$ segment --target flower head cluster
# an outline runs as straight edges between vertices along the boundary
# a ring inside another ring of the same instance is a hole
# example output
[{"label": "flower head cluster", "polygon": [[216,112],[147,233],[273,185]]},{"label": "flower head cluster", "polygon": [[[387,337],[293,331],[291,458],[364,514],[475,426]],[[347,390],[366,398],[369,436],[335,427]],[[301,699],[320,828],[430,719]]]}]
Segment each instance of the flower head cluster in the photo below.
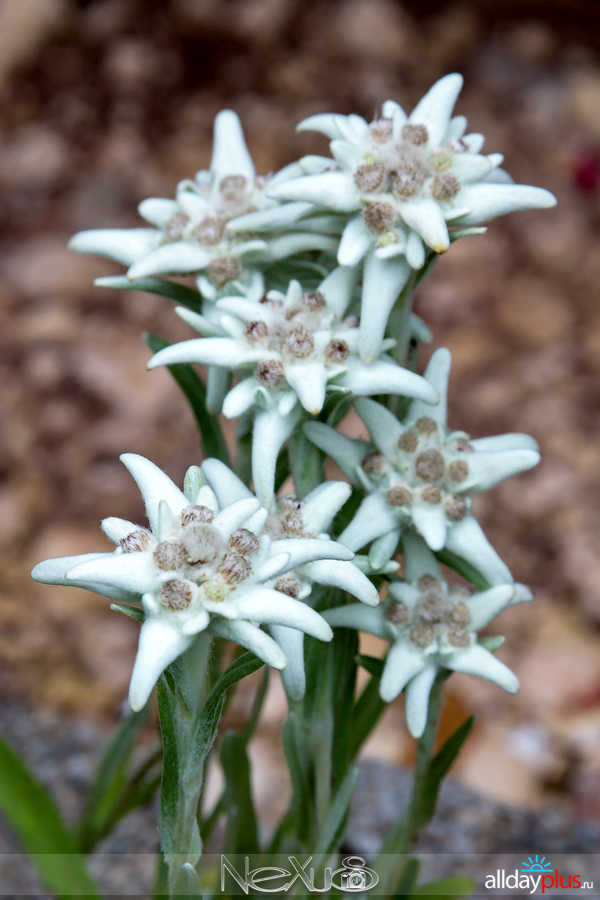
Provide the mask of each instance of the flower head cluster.
[{"label": "flower head cluster", "polygon": [[310,156],[300,162],[305,174],[269,186],[267,194],[280,200],[312,203],[316,209],[345,214],[346,222],[337,253],[339,264],[354,266],[364,259],[365,273],[361,319],[361,352],[366,361],[375,357],[381,344],[389,313],[412,270],[422,269],[429,252],[444,253],[453,238],[472,232],[469,228],[511,211],[553,206],[556,200],[546,189],[514,184],[501,168],[501,154],[481,155],[484,138],[478,134],[465,134],[467,122],[463,116],[452,117],[452,111],[463,82],[461,75],[451,74],[435,83],[408,117],[395,101],[384,102],[381,115],[369,124],[357,115],[318,114],[300,123],[299,130],[316,130],[331,138],[331,150],[334,160]]},{"label": "flower head cluster", "polygon": [[390,583],[388,597],[380,607],[371,610],[356,603],[327,611],[324,615],[332,626],[359,628],[391,642],[380,683],[380,695],[388,703],[406,687],[406,713],[409,729],[415,737],[420,737],[426,724],[429,696],[437,671],[442,668],[482,677],[513,693],[519,688],[517,677],[478,640],[477,632],[508,606],[531,599],[532,595],[525,586],[512,584],[498,585],[482,592],[472,593],[463,587],[451,586],[442,578],[436,559],[419,536],[408,532],[403,540],[406,557],[406,580]]},{"label": "flower head cluster", "polygon": [[488,489],[510,476],[533,467],[540,460],[536,442],[526,435],[515,434],[472,440],[463,432],[448,432],[446,424],[446,398],[451,359],[449,351],[441,347],[431,358],[424,377],[438,390],[441,400],[435,408],[416,400],[410,406],[405,421],[401,423],[384,407],[370,400],[357,400],[354,406],[371,433],[374,446],[347,438],[320,423],[310,423],[305,426],[308,436],[335,459],[351,480],[367,492],[354,518],[339,539],[355,551],[372,541],[371,556],[374,565],[379,566],[390,558],[396,550],[403,530],[411,526],[420,533],[432,550],[438,551],[445,547],[472,563],[492,584],[511,582],[510,574],[485,537],[471,511],[471,493]]},{"label": "flower head cluster", "polygon": [[[317,541],[331,543],[328,534],[333,518],[349,497],[351,489],[347,482],[329,481],[319,486],[302,500],[292,495],[271,499],[264,531],[272,540],[274,549],[285,550],[289,543],[305,542],[304,546],[310,547]],[[368,606],[376,606],[379,602],[378,591],[366,575],[347,559],[320,559],[315,556],[279,577],[273,584],[275,589],[288,596],[309,601],[314,584],[327,585],[346,591]],[[283,682],[289,695],[296,700],[302,697],[305,689],[305,679],[303,646],[304,636],[302,631],[279,624],[270,626],[270,631],[288,659],[288,664],[282,673]],[[203,474],[222,505],[246,500],[253,495],[240,479],[218,460],[212,459],[202,464]]]},{"label": "flower head cluster", "polygon": [[240,293],[261,290],[263,269],[274,261],[308,250],[335,250],[337,242],[327,235],[306,231],[296,223],[292,234],[285,227],[306,214],[309,204],[292,204],[280,223],[279,232],[266,239],[257,237],[244,228],[233,231],[228,226],[250,213],[259,213],[280,204],[266,196],[265,189],[297,172],[297,166],[291,166],[274,176],[257,176],[236,113],[225,109],[215,118],[213,152],[210,169],[198,172],[193,180],[187,178],[178,185],[175,199],[149,198],[140,204],[139,213],[153,228],[115,229],[98,229],[79,233],[72,238],[69,246],[76,251],[108,256],[130,267],[127,276],[132,279],[171,274],[198,274],[198,288],[205,298],[212,300],[226,288],[236,287]]},{"label": "flower head cluster", "polygon": [[[36,566],[32,576],[40,582],[83,587],[119,601],[141,600],[145,615],[130,687],[130,703],[133,709],[142,709],[162,671],[192,644],[196,635],[209,627],[213,633],[237,641],[276,668],[283,669],[289,660],[277,642],[277,626],[328,641],[332,632],[321,616],[288,589],[297,567],[327,561],[351,561],[353,553],[324,534],[317,538],[274,540],[263,530],[269,514],[251,494],[221,505],[209,484],[203,484],[198,470],[189,470],[185,493],[181,492],[161,470],[144,458],[127,453],[121,458],[136,480],[145,500],[149,528],[116,518],[104,519],[103,530],[117,545],[116,551],[44,561]],[[314,581],[327,576],[327,566],[311,570]],[[274,639],[260,629],[261,623],[275,629]],[[372,592],[368,594],[362,589],[369,602],[377,602]],[[336,580],[337,567],[328,578]]]},{"label": "flower head cluster", "polygon": [[298,281],[292,281],[286,294],[271,290],[261,301],[229,296],[217,301],[210,321],[184,308],[177,311],[187,322],[201,330],[220,331],[224,336],[205,337],[176,344],[158,352],[149,363],[149,368],[177,363],[199,363],[232,369],[244,376],[225,398],[222,410],[227,417],[237,417],[252,408],[258,412],[254,428],[261,451],[255,456],[255,486],[263,504],[271,492],[277,454],[301,415],[301,408],[314,416],[321,411],[328,392],[344,392],[362,396],[383,393],[396,393],[434,403],[438,399],[436,389],[422,377],[400,366],[384,354],[368,366],[357,354],[358,332],[356,318],[346,315],[352,296],[357,274],[355,269],[341,267],[334,270],[315,290],[304,291]]}]

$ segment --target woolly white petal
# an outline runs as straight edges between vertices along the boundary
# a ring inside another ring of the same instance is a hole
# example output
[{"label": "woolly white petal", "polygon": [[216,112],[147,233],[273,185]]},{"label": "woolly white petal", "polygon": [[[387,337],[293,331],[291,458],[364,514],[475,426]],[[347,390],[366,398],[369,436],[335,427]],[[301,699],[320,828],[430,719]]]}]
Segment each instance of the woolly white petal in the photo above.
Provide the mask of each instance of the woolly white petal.
[{"label": "woolly white petal", "polygon": [[[311,116],[301,121],[296,127],[296,131],[300,133],[307,131],[314,131],[319,132],[331,139],[335,139],[341,136],[339,125],[340,120],[344,118],[341,114],[329,113],[324,113]],[[329,160],[330,165],[332,160]]]},{"label": "woolly white petal", "polygon": [[185,241],[178,241],[170,244],[164,244],[149,252],[144,256],[136,261],[129,269],[127,275],[130,280],[138,278],[167,274],[188,273],[196,272],[206,268],[213,256],[206,250]]},{"label": "woolly white petal", "polygon": [[115,588],[140,595],[154,590],[157,586],[157,574],[156,567],[151,554],[146,552],[136,552],[118,555],[110,554],[106,557],[85,562],[80,562],[66,573],[66,583],[79,582],[91,582],[111,588]]},{"label": "woolly white petal", "polygon": [[534,597],[534,593],[525,585],[518,582],[515,586],[515,595],[512,600],[511,605],[515,605],[520,603],[533,601]]},{"label": "woolly white petal", "polygon": [[237,418],[252,407],[255,401],[258,388],[255,378],[251,377],[238,383],[227,395],[222,404],[222,411],[226,418]]},{"label": "woolly white petal", "polygon": [[381,609],[377,609],[372,606],[367,606],[362,603],[357,603],[326,610],[322,614],[332,627],[343,627],[352,628],[369,633],[381,638],[389,639],[389,629]]},{"label": "woolly white petal", "polygon": [[351,594],[362,602],[371,606],[377,606],[379,602],[379,593],[367,576],[359,570],[353,563],[336,560],[318,560],[307,565],[305,570],[309,575],[311,579],[321,584],[337,587]]},{"label": "woolly white petal", "polygon": [[138,206],[138,210],[142,218],[159,228],[163,228],[174,214],[178,212],[179,208],[178,204],[175,200],[159,198],[149,198],[142,201]]},{"label": "woolly white petal", "polygon": [[194,636],[184,636],[176,626],[163,617],[154,619],[148,616],[141,628],[137,653],[129,689],[129,705],[134,712],[140,711],[146,704],[159,677],[169,665],[191,646],[194,640]]},{"label": "woolly white petal", "polygon": [[398,450],[398,442],[402,435],[404,430],[394,415],[386,407],[372,400],[359,398],[353,403],[356,411],[367,427],[376,445],[385,457],[392,459],[396,457]]},{"label": "woolly white petal", "polygon": [[231,368],[235,368],[240,365],[254,359],[258,360],[263,355],[262,351],[253,351],[232,338],[198,338],[174,344],[159,351],[148,361],[148,368],[153,369],[162,365],[170,365],[180,363],[196,363]]},{"label": "woolly white petal", "polygon": [[287,553],[291,557],[286,568],[290,569],[308,562],[325,559],[350,561],[355,554],[341,543],[332,540],[319,538],[291,538],[272,541],[272,553]]},{"label": "woolly white petal", "polygon": [[269,556],[263,563],[259,564],[254,573],[255,577],[258,582],[266,582],[275,577],[281,574],[286,570],[290,568],[290,557],[288,553],[277,553],[277,555]]},{"label": "woolly white petal", "polygon": [[409,264],[413,269],[418,270],[425,264],[425,251],[423,241],[417,231],[411,230],[406,243],[406,257]]},{"label": "woolly white petal", "polygon": [[437,404],[438,396],[436,391],[423,377],[400,366],[382,361],[378,361],[368,364],[355,360],[340,380],[340,384],[348,388],[351,392],[360,396],[390,393],[421,399],[433,404]]},{"label": "woolly white petal", "polygon": [[327,372],[323,364],[320,360],[288,364],[285,368],[285,376],[287,381],[295,391],[303,407],[312,415],[317,415],[322,410],[326,394]]},{"label": "woolly white petal", "polygon": [[359,195],[349,172],[331,172],[308,176],[281,183],[267,190],[268,196],[281,200],[310,202],[321,208],[326,208],[339,212],[353,212],[359,206]]},{"label": "woolly white petal", "polygon": [[465,116],[461,115],[457,115],[452,118],[450,122],[444,138],[444,143],[451,141],[458,140],[463,137],[467,126],[467,120]]},{"label": "woolly white petal", "polygon": [[483,147],[485,142],[485,138],[483,134],[479,133],[472,133],[462,136],[462,140],[466,145],[469,151],[473,153],[479,153]]},{"label": "woolly white petal", "polygon": [[303,202],[294,202],[265,209],[239,216],[227,222],[226,230],[233,233],[246,232],[276,231],[281,229],[288,228],[294,224],[305,215],[311,212],[314,208],[313,203]]},{"label": "woolly white petal", "polygon": [[510,693],[516,693],[519,688],[519,681],[512,671],[492,654],[480,645],[473,645],[464,650],[453,653],[444,663],[451,670],[481,677],[494,683]]},{"label": "woolly white petal", "polygon": [[499,585],[474,595],[467,601],[471,614],[471,621],[470,626],[473,630],[477,631],[484,627],[507,607],[511,605],[517,592],[515,585]]},{"label": "woolly white petal", "polygon": [[143,457],[136,454],[127,453],[120,456],[120,460],[126,467],[136,482],[143,498],[151,531],[158,531],[159,523],[159,505],[162,500],[166,501],[173,514],[177,515],[189,504],[185,496],[166,474],[153,463]]},{"label": "woolly white petal", "polygon": [[475,225],[489,221],[499,216],[515,211],[550,208],[556,205],[556,198],[548,191],[541,188],[523,185],[488,183],[484,183],[464,185],[460,193],[460,205],[470,210],[469,214],[461,218],[461,225]]},{"label": "woolly white petal", "polygon": [[287,664],[287,659],[283,651],[275,640],[255,625],[241,620],[226,620],[216,616],[211,622],[210,631],[220,637],[234,641],[252,652],[270,666],[279,670],[284,669]]},{"label": "woolly white petal", "polygon": [[304,664],[304,633],[297,629],[273,624],[268,627],[281,650],[287,663],[282,673],[282,679],[287,693],[294,700],[298,701],[304,696],[306,683]]},{"label": "woolly white petal", "polygon": [[217,321],[208,318],[191,310],[186,307],[176,307],[175,312],[180,318],[204,336],[209,337],[223,336],[223,329]]},{"label": "woolly white petal", "polygon": [[275,471],[279,452],[297,424],[302,409],[298,406],[283,419],[277,410],[270,410],[258,413],[254,421],[252,444],[252,473],[255,492],[262,505],[269,509],[274,492]]},{"label": "woolly white petal", "polygon": [[338,243],[337,237],[322,234],[296,231],[273,239],[269,243],[268,248],[270,256],[274,259],[279,260],[285,259],[290,256],[308,251],[320,250],[332,253],[337,249]]},{"label": "woolly white petal", "polygon": [[206,409],[210,414],[215,415],[222,411],[222,409],[225,397],[231,386],[232,378],[232,374],[229,369],[209,364],[208,368],[206,390],[206,399],[205,401]]},{"label": "woolly white petal", "polygon": [[362,259],[373,242],[373,235],[368,229],[361,215],[350,219],[343,232],[339,246],[338,253],[338,261],[341,266],[356,266]]},{"label": "woolly white petal", "polygon": [[415,503],[412,508],[411,514],[414,525],[417,530],[423,537],[431,549],[435,551],[441,550],[446,542],[447,524],[446,516],[442,504],[434,505],[424,503]]},{"label": "woolly white petal", "polygon": [[304,431],[306,435],[314,444],[332,457],[340,468],[353,483],[357,483],[356,469],[360,466],[365,455],[371,449],[371,445],[364,441],[358,440],[353,440],[338,432],[323,423],[315,422],[309,422],[304,425]]},{"label": "woolly white petal", "polygon": [[382,496],[376,492],[366,496],[363,500],[353,519],[340,536],[339,541],[355,551],[392,530],[397,528],[397,520]]},{"label": "woolly white petal", "polygon": [[434,406],[417,400],[411,403],[406,419],[406,423],[409,427],[420,418],[424,416],[431,418],[445,430],[447,415],[447,394],[451,365],[451,354],[447,348],[440,348],[432,355],[423,377],[436,390],[440,401]]},{"label": "woolly white petal", "polygon": [[416,583],[423,575],[428,574],[438,579],[440,578],[440,569],[436,558],[423,538],[411,530],[405,530],[402,539],[403,550],[405,558],[404,567],[404,576],[407,582]]},{"label": "woolly white petal", "polygon": [[513,578],[508,568],[498,555],[489,542],[475,518],[471,515],[467,515],[463,520],[449,527],[446,543],[446,548],[472,564],[487,580],[492,585],[513,583]]},{"label": "woolly white petal", "polygon": [[155,229],[147,228],[134,228],[130,229],[96,229],[79,232],[70,239],[68,247],[75,252],[106,256],[128,266],[152,251],[155,247],[160,237],[160,233]]},{"label": "woolly white petal", "polygon": [[381,570],[390,560],[396,551],[400,539],[401,529],[397,528],[380,537],[373,542],[368,555],[368,561],[371,568],[375,571]]},{"label": "woolly white petal", "polygon": [[468,152],[456,154],[452,163],[451,172],[462,184],[482,180],[494,167],[494,161],[488,157]]},{"label": "woolly white petal", "polygon": [[212,523],[213,527],[217,529],[224,537],[228,537],[235,531],[241,527],[247,519],[251,517],[260,507],[259,501],[254,497],[251,496],[240,500],[227,506],[217,514]]},{"label": "woolly white petal", "polygon": [[319,286],[318,290],[323,294],[327,302],[329,308],[341,319],[344,315],[352,297],[352,294],[358,278],[359,270],[347,264],[344,264],[332,270],[332,271]]},{"label": "woolly white petal", "polygon": [[394,120],[394,124],[398,123],[400,127],[407,122],[408,118],[404,110],[400,107],[398,103],[392,100],[386,100],[382,106],[382,117]]},{"label": "woolly white petal", "polygon": [[139,594],[94,581],[86,580],[74,580],[67,577],[67,573],[80,564],[97,560],[112,558],[114,553],[93,553],[46,560],[37,564],[32,571],[32,578],[40,583],[60,585],[67,585],[88,590],[108,598],[113,601],[130,603],[139,601]]},{"label": "woolly white petal", "polygon": [[399,641],[391,645],[384,667],[380,685],[380,696],[386,702],[390,702],[398,696],[407,684],[427,666],[427,662],[422,652],[408,644]]},{"label": "woolly white petal", "polygon": [[301,512],[303,521],[307,531],[318,534],[328,530],[334,517],[348,499],[351,493],[351,485],[341,481],[327,481],[316,488],[303,500]]},{"label": "woolly white petal", "polygon": [[218,180],[228,175],[242,175],[252,182],[255,177],[255,169],[246,145],[242,128],[239,118],[235,112],[226,109],[219,112],[214,122],[212,158],[211,156],[210,170]]},{"label": "woolly white petal", "polygon": [[429,136],[429,143],[432,148],[440,145],[448,129],[454,106],[463,84],[463,79],[460,74],[454,73],[445,76],[436,82],[419,102],[409,117],[409,123],[426,125]]},{"label": "woolly white petal", "polygon": [[459,491],[483,491],[491,488],[507,478],[530,469],[539,463],[540,455],[537,450],[527,449],[516,449],[500,451],[477,451],[468,455],[469,474],[459,487]]},{"label": "woolly white petal", "polygon": [[246,593],[232,601],[238,617],[261,623],[283,625],[300,630],[320,640],[329,641],[333,635],[330,627],[321,615],[306,604],[277,591],[262,586]]},{"label": "woolly white petal", "polygon": [[400,212],[407,225],[418,233],[426,244],[437,253],[443,253],[449,248],[450,240],[444,214],[438,202],[432,199],[415,197],[402,203],[400,207]]},{"label": "woolly white petal", "polygon": [[133,523],[117,517],[108,517],[101,522],[101,528],[107,536],[113,543],[118,544],[124,538],[136,531],[146,531]]},{"label": "woolly white petal", "polygon": [[469,442],[476,451],[501,451],[521,449],[526,449],[534,451],[539,451],[539,447],[534,438],[528,435],[519,433],[509,433],[501,435],[492,436],[470,440]]},{"label": "woolly white petal", "polygon": [[405,702],[405,709],[407,724],[411,735],[416,738],[420,738],[424,732],[427,721],[430,694],[437,672],[435,664],[429,663],[426,668],[410,681],[406,689]]},{"label": "woolly white petal", "polygon": [[411,270],[406,260],[401,257],[381,260],[372,251],[366,255],[363,282],[360,329],[360,355],[367,364],[373,362],[379,355],[389,316],[392,309],[407,281]]},{"label": "woolly white petal", "polygon": [[252,498],[252,494],[240,478],[223,462],[215,458],[209,458],[202,462],[200,468],[203,476],[215,493],[220,507],[225,507],[239,500]]}]

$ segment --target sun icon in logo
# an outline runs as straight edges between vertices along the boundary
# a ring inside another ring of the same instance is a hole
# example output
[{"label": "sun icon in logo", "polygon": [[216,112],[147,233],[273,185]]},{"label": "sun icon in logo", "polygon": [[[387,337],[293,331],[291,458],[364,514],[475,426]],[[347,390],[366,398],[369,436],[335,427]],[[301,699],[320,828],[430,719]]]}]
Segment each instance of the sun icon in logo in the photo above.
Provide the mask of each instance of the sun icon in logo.
[{"label": "sun icon in logo", "polygon": [[552,866],[549,860],[548,862],[545,856],[540,857],[536,854],[534,859],[530,856],[522,865],[521,872],[543,872],[552,871]]}]

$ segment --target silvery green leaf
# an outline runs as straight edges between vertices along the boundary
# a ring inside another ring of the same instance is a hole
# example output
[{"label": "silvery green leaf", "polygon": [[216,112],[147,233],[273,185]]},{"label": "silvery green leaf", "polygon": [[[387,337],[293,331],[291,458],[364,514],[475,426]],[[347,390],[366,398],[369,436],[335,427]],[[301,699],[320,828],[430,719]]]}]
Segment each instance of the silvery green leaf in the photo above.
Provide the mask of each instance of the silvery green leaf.
[{"label": "silvery green leaf", "polygon": [[301,407],[297,405],[284,419],[276,409],[259,412],[255,417],[253,431],[252,472],[255,491],[262,505],[268,508],[274,495],[274,489],[275,471],[279,452],[297,424],[301,416]]},{"label": "silvery green leaf", "polygon": [[208,318],[185,307],[176,307],[175,312],[179,317],[193,328],[205,336],[212,337],[223,336],[223,329],[217,320]]},{"label": "silvery green leaf", "polygon": [[441,550],[446,543],[447,529],[447,522],[445,512],[441,504],[433,505],[424,502],[414,504],[411,511],[412,520],[414,525],[417,530],[423,537],[430,548],[435,551]]},{"label": "silvery green leaf", "polygon": [[412,230],[409,234],[406,243],[405,253],[408,264],[414,269],[421,269],[425,262],[425,249],[422,238],[416,231]]},{"label": "silvery green leaf", "polygon": [[393,458],[398,453],[398,443],[403,433],[404,429],[393,414],[383,405],[372,400],[364,398],[357,398],[353,404],[358,414],[367,427],[372,437],[373,441],[381,452],[387,457]]},{"label": "silvery green leaf", "polygon": [[202,473],[199,467],[195,466],[190,466],[185,474],[184,479],[183,493],[191,505],[195,504],[200,491],[203,485]]},{"label": "silvery green leaf", "polygon": [[395,553],[400,539],[400,528],[389,532],[373,542],[368,555],[369,564],[373,571],[381,571]]},{"label": "silvery green leaf", "polygon": [[337,481],[327,481],[316,488],[302,500],[302,518],[307,531],[317,534],[328,531],[335,516],[348,499],[351,493],[351,486],[345,482]]},{"label": "silvery green leaf", "polygon": [[438,348],[432,356],[424,374],[425,379],[437,393],[439,401],[434,407],[429,403],[416,400],[411,403],[406,419],[406,425],[410,426],[423,416],[431,418],[441,427],[445,429],[447,416],[447,400],[448,384],[451,366],[451,354],[447,348]]},{"label": "silvery green leaf", "polygon": [[357,603],[323,611],[323,617],[334,627],[347,627],[367,632],[381,638],[389,639],[389,633],[386,622],[381,609],[361,603]]},{"label": "silvery green leaf", "polygon": [[411,530],[405,529],[402,536],[402,545],[405,559],[404,566],[404,578],[412,584],[418,582],[421,577],[426,574],[431,575],[436,579],[440,579],[440,569],[436,558],[423,538]]}]

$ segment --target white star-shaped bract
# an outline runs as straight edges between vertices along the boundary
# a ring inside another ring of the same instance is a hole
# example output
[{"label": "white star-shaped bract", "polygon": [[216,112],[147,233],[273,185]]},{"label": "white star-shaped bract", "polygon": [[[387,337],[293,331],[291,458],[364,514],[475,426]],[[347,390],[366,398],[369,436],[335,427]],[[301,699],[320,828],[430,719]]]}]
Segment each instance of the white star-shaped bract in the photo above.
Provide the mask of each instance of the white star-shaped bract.
[{"label": "white star-shaped bract", "polygon": [[[305,633],[322,640],[331,640],[331,630],[322,617],[303,601],[280,589],[299,567],[323,584],[335,583],[337,561],[350,561],[354,553],[328,537],[272,539],[264,529],[270,513],[250,494],[220,504],[212,488],[203,482],[198,469],[192,468],[187,475],[184,493],[158,468],[143,457],[128,453],[120,457],[135,479],[145,501],[149,528],[116,518],[105,519],[101,527],[117,545],[116,551],[41,561],[31,574],[39,582],[83,587],[117,601],[141,601],[145,615],[130,687],[130,706],[136,711],[143,707],[163,670],[193,644],[196,635],[209,627],[211,633],[237,641],[274,667],[283,670],[289,659],[278,643],[260,628],[260,624]],[[327,559],[333,570],[318,565]]]},{"label": "white star-shaped bract", "polygon": [[[512,211],[552,207],[556,199],[545,189],[515,184],[501,168],[501,154],[482,155],[483,135],[465,133],[467,122],[463,116],[452,117],[453,108],[463,82],[462,76],[453,73],[437,81],[408,117],[395,101],[384,102],[381,116],[370,124],[357,115],[319,114],[302,121],[297,129],[318,131],[330,138],[333,159],[312,156],[300,161],[305,174],[267,186],[268,195],[283,201],[312,203],[316,209],[344,215],[346,222],[337,254],[340,265],[354,266],[364,259],[364,277],[360,332],[360,353],[367,362],[376,358],[383,340],[388,316],[410,274],[424,265],[428,249],[440,254],[447,250],[452,239],[466,233],[478,233],[470,228]],[[246,227],[252,226],[252,215],[245,219]]]},{"label": "white star-shaped bract", "polygon": [[125,229],[96,229],[78,233],[70,241],[70,248],[79,252],[107,256],[127,266],[129,279],[176,274],[197,274],[198,289],[206,299],[213,300],[227,287],[228,292],[246,293],[262,283],[262,272],[266,266],[307,250],[324,250],[335,252],[339,239],[312,227],[307,231],[296,221],[313,208],[308,203],[290,204],[278,217],[279,230],[264,239],[244,230],[231,231],[227,226],[249,212],[262,210],[280,207],[279,201],[267,198],[264,187],[268,184],[272,186],[299,171],[296,163],[273,176],[257,176],[244,137],[238,116],[232,110],[222,110],[215,119],[212,157],[209,170],[200,170],[194,178],[179,182],[175,199],[149,198],[139,205],[139,213],[152,227]]},{"label": "white star-shaped bract", "polygon": [[432,356],[424,377],[437,391],[441,399],[436,407],[413,400],[402,423],[386,408],[372,400],[356,399],[354,406],[370,432],[373,443],[351,439],[318,422],[304,425],[307,436],[318,446],[331,455],[352,482],[367,493],[352,520],[338,540],[356,551],[372,542],[370,557],[375,570],[394,554],[404,530],[411,527],[421,534],[432,550],[448,549],[469,562],[492,584],[510,583],[512,576],[487,539],[471,511],[473,493],[491,488],[506,478],[536,466],[540,457],[536,442],[525,434],[509,434],[472,440],[465,432],[447,432],[447,392],[452,357],[447,349],[441,347]]},{"label": "white star-shaped bract", "polygon": [[405,557],[405,580],[391,583],[386,601],[377,608],[369,608],[359,604],[353,604],[326,611],[323,615],[332,626],[356,628],[391,642],[380,682],[380,695],[384,701],[391,702],[406,688],[405,707],[408,727],[414,737],[421,737],[426,724],[430,691],[440,668],[478,676],[493,682],[512,694],[520,688],[516,676],[479,641],[476,633],[511,604],[532,600],[532,594],[524,585],[504,584],[473,594],[463,587],[451,587],[441,576],[437,561],[422,539],[413,532],[407,532],[402,540]]},{"label": "white star-shaped bract", "polygon": [[[328,481],[319,486],[302,500],[290,495],[271,501],[264,532],[272,538],[274,552],[287,546],[288,541],[305,540],[312,544],[313,540],[329,541],[328,531],[336,514],[350,496],[351,488],[348,483],[337,481]],[[341,559],[314,559],[296,567],[293,573],[287,573],[272,584],[279,591],[308,602],[314,583],[335,587],[347,592],[369,606],[376,606],[379,602],[379,593],[368,577],[350,561]],[[304,635],[300,630],[277,624],[269,626],[269,630],[286,655],[289,663],[282,672],[283,681],[289,696],[298,701],[305,693],[304,655],[303,651]],[[206,481],[214,490],[219,503],[223,506],[249,498],[253,495],[240,479],[218,459],[209,459],[202,463],[201,470]]]},{"label": "white star-shaped bract", "polygon": [[[281,447],[305,411],[314,416],[321,411],[328,393],[349,393],[361,396],[385,393],[399,394],[419,399],[430,404],[438,401],[435,387],[420,376],[402,367],[384,353],[370,365],[359,359],[357,319],[345,316],[352,298],[357,275],[356,268],[338,267],[315,290],[304,291],[298,281],[292,281],[286,293],[271,290],[261,302],[239,297],[223,298],[216,303],[210,320],[186,309],[177,309],[182,318],[198,330],[214,335],[220,330],[223,336],[211,336],[178,343],[159,351],[149,362],[149,368],[180,363],[197,363],[234,370],[242,375],[242,380],[224,397],[223,412],[227,418],[240,416],[252,408],[256,411],[253,442],[253,473],[255,490],[264,505],[270,500],[277,456]],[[390,340],[384,347],[395,344]]]}]

